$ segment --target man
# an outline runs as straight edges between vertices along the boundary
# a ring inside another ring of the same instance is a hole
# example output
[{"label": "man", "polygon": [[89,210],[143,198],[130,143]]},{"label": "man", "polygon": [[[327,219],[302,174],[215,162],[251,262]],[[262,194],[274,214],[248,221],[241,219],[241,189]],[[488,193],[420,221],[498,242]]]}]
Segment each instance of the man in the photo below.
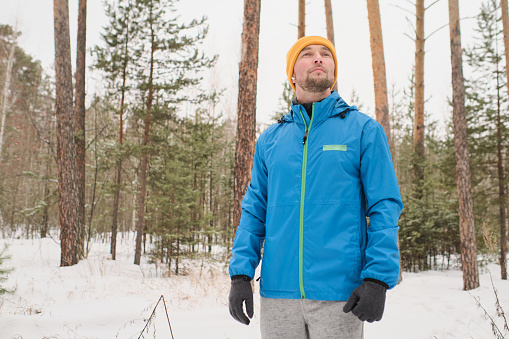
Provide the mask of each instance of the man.
[{"label": "man", "polygon": [[[331,42],[321,37],[311,36],[299,39],[287,53],[287,76],[296,94],[291,111],[264,132],[258,139],[254,159],[251,181],[243,200],[241,220],[236,233],[229,270],[232,279],[229,300],[230,313],[238,321],[248,325],[253,315],[253,295],[250,282],[261,259],[261,250],[264,245],[260,282],[260,323],[262,338],[363,338],[363,321],[373,322],[382,319],[386,290],[397,285],[399,273],[399,252],[397,247],[398,221],[403,206],[385,133],[377,122],[346,103],[332,88],[337,78],[337,62],[335,49]],[[242,308],[245,302],[247,317]]]}]

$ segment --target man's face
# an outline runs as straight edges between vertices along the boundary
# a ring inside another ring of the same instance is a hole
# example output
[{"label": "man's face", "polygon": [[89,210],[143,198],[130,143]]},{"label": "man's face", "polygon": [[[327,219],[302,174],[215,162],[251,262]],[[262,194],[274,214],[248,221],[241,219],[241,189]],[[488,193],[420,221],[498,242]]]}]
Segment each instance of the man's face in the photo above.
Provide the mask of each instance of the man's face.
[{"label": "man's face", "polygon": [[323,92],[331,87],[334,81],[334,60],[331,51],[326,47],[322,45],[309,45],[300,52],[294,66],[294,73],[293,75],[296,87],[299,87],[305,91],[315,93]]}]

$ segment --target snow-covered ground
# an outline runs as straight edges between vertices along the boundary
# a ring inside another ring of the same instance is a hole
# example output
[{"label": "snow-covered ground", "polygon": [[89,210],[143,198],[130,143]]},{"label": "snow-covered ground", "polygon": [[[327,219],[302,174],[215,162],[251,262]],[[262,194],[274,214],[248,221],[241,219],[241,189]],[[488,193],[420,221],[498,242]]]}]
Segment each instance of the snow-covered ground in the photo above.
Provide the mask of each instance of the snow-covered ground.
[{"label": "snow-covered ground", "polygon": [[[4,287],[15,288],[14,294],[0,296],[0,339],[66,338],[138,338],[162,295],[165,300],[174,338],[259,338],[258,293],[255,293],[255,316],[250,326],[239,324],[230,317],[227,304],[229,281],[224,263],[216,262],[187,262],[188,275],[164,277],[163,270],[145,261],[140,267],[133,264],[134,246],[131,239],[119,239],[117,261],[109,259],[109,243],[93,242],[88,258],[71,267],[60,268],[60,247],[54,240],[48,238],[30,240],[16,239],[0,239],[0,248],[7,244],[11,258],[3,267],[15,267]],[[492,272],[493,280],[501,303],[509,316],[509,281],[501,281],[499,266],[489,265],[481,273],[481,287],[469,292],[462,291],[461,272],[456,270],[403,274],[403,282],[388,293],[385,315],[381,322],[365,325],[365,338],[417,339],[424,338],[436,339],[457,338],[483,339],[494,338],[490,322],[473,298],[477,298],[503,332],[503,322],[496,316],[495,300],[488,269]],[[155,310],[155,320],[150,323],[142,338],[172,338],[162,300]]]}]

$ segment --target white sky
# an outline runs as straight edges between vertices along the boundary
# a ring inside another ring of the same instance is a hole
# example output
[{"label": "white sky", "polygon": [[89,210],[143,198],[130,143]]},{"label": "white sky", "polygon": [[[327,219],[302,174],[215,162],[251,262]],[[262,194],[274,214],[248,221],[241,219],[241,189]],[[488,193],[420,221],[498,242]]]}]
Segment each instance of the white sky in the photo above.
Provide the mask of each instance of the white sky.
[{"label": "white sky", "polygon": [[[337,1],[332,1],[334,17],[335,37],[338,60],[338,92],[350,104],[362,104],[366,113],[374,116],[374,100],[366,1]],[[205,43],[206,50],[213,54],[220,54],[217,66],[205,86],[228,89],[222,103],[225,114],[235,114],[237,93],[238,65],[240,57],[240,41],[243,18],[243,0],[180,0],[178,7],[184,21],[203,16],[208,16],[209,36]],[[257,121],[266,123],[277,108],[282,91],[282,84],[286,79],[285,68],[286,52],[297,39],[298,0],[284,0],[270,1],[262,0],[257,105]],[[395,85],[398,90],[408,87],[414,56],[414,43],[406,34],[413,36],[413,30],[409,23],[415,21],[412,15],[403,9],[413,12],[414,8],[409,1],[397,0],[381,0],[380,4],[388,87]],[[53,24],[53,0],[0,0],[0,22],[16,25],[23,33],[19,43],[26,51],[42,61],[43,66],[48,70],[54,59]],[[425,81],[426,111],[432,114],[433,119],[442,121],[448,114],[447,98],[451,96],[449,28],[445,27],[426,41],[425,68]],[[100,34],[107,21],[101,0],[88,0],[87,48],[101,43]],[[307,0],[306,35],[326,35],[323,0]],[[426,36],[448,22],[448,6],[446,0],[441,0],[426,11],[425,30]],[[478,13],[482,0],[460,0],[460,17],[472,17]],[[70,0],[71,42],[73,59],[75,54],[77,7],[78,0]],[[461,22],[463,48],[467,47],[472,39],[475,19],[466,19]],[[354,88],[361,102],[350,102],[351,94]],[[435,0],[427,0],[425,5],[429,5]]]}]

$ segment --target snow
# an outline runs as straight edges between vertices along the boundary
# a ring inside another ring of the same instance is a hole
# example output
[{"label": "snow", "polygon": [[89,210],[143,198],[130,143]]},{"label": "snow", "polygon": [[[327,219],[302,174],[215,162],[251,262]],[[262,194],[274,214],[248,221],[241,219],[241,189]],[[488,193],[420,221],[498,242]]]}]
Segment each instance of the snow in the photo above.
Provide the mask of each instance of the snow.
[{"label": "snow", "polygon": [[[132,238],[119,238],[117,260],[111,260],[108,243],[96,240],[92,244],[88,258],[71,267],[60,267],[60,249],[58,243],[51,238],[27,240],[23,239],[0,239],[0,248],[7,243],[10,259],[4,263],[3,268],[10,267],[14,268],[3,286],[16,290],[11,294],[0,296],[0,339],[63,338],[138,338],[162,295],[166,304],[174,338],[259,338],[259,294],[255,290],[255,315],[249,327],[238,323],[230,317],[227,304],[229,280],[225,263],[216,261],[186,260],[187,275],[167,275],[164,269],[148,262],[145,258],[140,266],[134,265],[134,246]],[[462,273],[456,270],[404,273],[402,283],[388,292],[385,313],[381,322],[365,325],[365,338],[417,339],[422,338],[469,338],[480,339],[493,338],[490,321],[478,306],[474,298],[478,298],[481,304],[496,321],[498,327],[503,331],[503,321],[496,315],[495,298],[489,272],[491,271],[501,304],[509,315],[509,282],[500,280],[500,270],[497,265],[491,264],[481,269],[481,287],[468,292],[462,290]],[[148,324],[142,338],[172,338],[162,299],[155,310],[155,319]]]}]

